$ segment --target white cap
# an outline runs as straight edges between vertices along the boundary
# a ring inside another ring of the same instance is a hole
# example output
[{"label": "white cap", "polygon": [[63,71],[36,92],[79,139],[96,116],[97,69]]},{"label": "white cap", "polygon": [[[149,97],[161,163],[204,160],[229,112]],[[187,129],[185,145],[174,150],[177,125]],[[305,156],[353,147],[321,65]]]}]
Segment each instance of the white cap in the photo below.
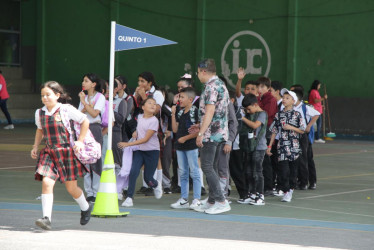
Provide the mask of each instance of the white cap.
[{"label": "white cap", "polygon": [[294,100],[294,104],[296,104],[298,100],[296,93],[292,91],[288,90],[285,88],[283,88],[280,93],[282,97],[285,93],[287,93],[292,96]]}]

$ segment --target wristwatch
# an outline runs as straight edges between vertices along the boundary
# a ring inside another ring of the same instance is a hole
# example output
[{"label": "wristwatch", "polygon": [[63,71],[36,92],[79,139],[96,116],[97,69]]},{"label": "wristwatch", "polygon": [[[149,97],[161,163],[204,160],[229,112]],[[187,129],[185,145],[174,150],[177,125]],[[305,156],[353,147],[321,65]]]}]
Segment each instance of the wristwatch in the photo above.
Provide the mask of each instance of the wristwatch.
[{"label": "wristwatch", "polygon": [[201,136],[203,136],[203,134],[199,132],[198,134],[199,138]]}]

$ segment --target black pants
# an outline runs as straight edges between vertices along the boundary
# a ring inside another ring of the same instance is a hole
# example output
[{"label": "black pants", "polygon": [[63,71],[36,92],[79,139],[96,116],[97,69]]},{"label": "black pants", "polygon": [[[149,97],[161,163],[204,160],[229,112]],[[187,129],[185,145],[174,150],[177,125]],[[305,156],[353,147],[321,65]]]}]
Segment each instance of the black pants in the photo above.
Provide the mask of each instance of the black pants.
[{"label": "black pants", "polygon": [[173,188],[178,187],[178,165],[177,156],[175,148],[175,143],[176,143],[175,139],[172,139],[172,161],[173,177],[171,179],[171,185]]},{"label": "black pants", "polygon": [[247,179],[245,175],[244,162],[244,157],[243,153],[241,149],[237,150],[232,150],[230,154],[229,165],[230,174],[232,179],[233,180],[237,190],[240,198],[244,198],[248,193],[248,185],[246,181]]},{"label": "black pants", "polygon": [[296,186],[297,170],[299,164],[300,156],[297,160],[293,161],[283,160],[285,161],[279,161],[278,164],[279,167],[281,172],[281,183],[280,188],[283,192],[287,192],[291,189],[295,189]]},{"label": "black pants", "polygon": [[310,185],[311,184],[315,184],[316,182],[316,170],[314,161],[313,156],[312,144],[310,142],[308,136],[308,134],[303,134],[300,139],[300,145],[302,150],[302,154],[300,157],[299,165],[298,170],[298,181],[300,185],[300,186],[304,186],[308,185],[308,180]]},{"label": "black pants", "polygon": [[273,168],[273,175],[272,173],[273,181],[273,187],[275,187],[278,191],[279,189],[279,187],[277,186],[281,185],[281,180],[280,175],[281,177],[281,172],[278,165],[278,152],[277,150],[278,140],[275,140],[272,146],[271,152],[272,154],[270,157],[272,166]]},{"label": "black pants", "polygon": [[263,194],[264,192],[264,186],[263,167],[263,162],[265,154],[265,150],[254,150],[256,151],[250,153],[246,153],[244,159],[244,166],[246,174],[248,189],[249,192],[254,194],[258,193]]},{"label": "black pants", "polygon": [[[273,190],[274,184],[274,178],[275,174],[273,171],[274,168],[273,163],[274,160],[272,158],[274,157],[271,157],[266,154],[265,154],[262,165],[263,170],[264,184],[264,191]],[[269,145],[270,140],[271,139],[267,138],[267,145]],[[273,152],[273,149],[272,150]]]},{"label": "black pants", "polygon": [[8,122],[8,124],[13,124],[11,118],[11,117],[8,111],[7,107],[7,103],[6,103],[8,99],[0,99],[0,107],[6,118]]},{"label": "black pants", "polygon": [[170,174],[170,167],[172,159],[172,141],[171,137],[169,137],[166,139],[166,143],[164,144],[161,156],[161,162],[162,168],[163,178],[166,178],[168,183],[168,186],[163,186],[169,188],[170,188],[169,184],[171,179]]}]

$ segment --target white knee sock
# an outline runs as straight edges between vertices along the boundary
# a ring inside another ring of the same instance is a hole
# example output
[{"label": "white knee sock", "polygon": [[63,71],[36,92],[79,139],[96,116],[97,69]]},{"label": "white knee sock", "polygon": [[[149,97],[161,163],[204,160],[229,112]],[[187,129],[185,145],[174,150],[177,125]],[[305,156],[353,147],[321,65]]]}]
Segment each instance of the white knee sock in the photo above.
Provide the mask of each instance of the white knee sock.
[{"label": "white knee sock", "polygon": [[201,181],[201,187],[204,187],[205,189],[204,185],[203,172],[201,168],[199,168],[200,177]]},{"label": "white knee sock", "polygon": [[83,191],[81,195],[79,198],[75,199],[74,199],[79,205],[81,210],[83,211],[87,211],[89,209],[89,205],[85,198],[84,193],[83,195]]},{"label": "white knee sock", "polygon": [[50,194],[42,194],[42,204],[43,218],[46,217],[48,217],[51,222],[51,218],[53,203],[53,193]]},{"label": "white knee sock", "polygon": [[156,171],[155,171],[157,175],[156,174],[157,178],[156,180],[160,183],[161,183],[162,186],[162,177],[163,173],[162,175],[162,169],[156,169]]},{"label": "white knee sock", "polygon": [[144,179],[144,170],[142,170],[142,179],[143,187],[147,187],[148,189],[148,186]]}]

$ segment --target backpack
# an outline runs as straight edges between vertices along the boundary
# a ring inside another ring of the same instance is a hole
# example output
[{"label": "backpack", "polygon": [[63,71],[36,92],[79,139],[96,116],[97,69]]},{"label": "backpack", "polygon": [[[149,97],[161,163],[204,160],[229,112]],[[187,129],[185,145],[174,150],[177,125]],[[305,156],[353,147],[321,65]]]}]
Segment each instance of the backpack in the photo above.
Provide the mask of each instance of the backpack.
[{"label": "backpack", "polygon": [[[84,149],[78,152],[74,151],[75,155],[82,164],[92,164],[97,162],[101,157],[101,147],[100,143],[96,142],[90,130],[88,129],[87,133],[84,139]],[[65,127],[68,131],[70,136],[70,146],[73,148],[75,142],[80,134],[80,124],[75,121],[69,120],[67,107],[71,104],[62,104],[60,109],[60,113],[61,119]]]},{"label": "backpack", "polygon": [[[265,123],[261,125],[260,131],[258,135],[253,135],[252,138],[249,138],[249,133],[255,133],[255,130],[250,127],[243,122],[242,121],[242,126],[239,133],[239,147],[243,152],[248,153],[255,151],[258,143],[258,138],[262,137],[266,131],[267,123],[267,115],[265,111],[266,116]],[[257,113],[248,115],[247,113],[246,118],[254,122],[258,119],[260,112],[256,112]]]},{"label": "backpack", "polygon": [[[122,133],[125,134],[126,134],[127,140],[132,138],[132,135],[134,131],[136,131],[137,124],[138,104],[136,99],[133,95],[129,95],[124,99],[128,102],[130,101],[132,102],[132,106],[127,104],[128,108],[132,108],[134,110],[128,110],[128,116],[125,120],[125,122],[122,128]],[[130,99],[131,97],[131,101]]]},{"label": "backpack", "polygon": [[[105,106],[104,111],[100,111],[101,122],[101,126],[104,127],[108,127],[109,113],[109,101],[105,99]],[[100,94],[101,93],[97,94],[95,100],[95,105],[100,97]]]},{"label": "backpack", "polygon": [[[314,130],[314,126],[311,126],[311,128],[308,134],[308,138],[311,143],[312,145],[314,141],[314,136],[315,132]],[[308,124],[308,122],[306,118],[306,105],[304,102],[302,105],[302,109],[304,114],[304,118],[306,123],[306,127]]]}]

